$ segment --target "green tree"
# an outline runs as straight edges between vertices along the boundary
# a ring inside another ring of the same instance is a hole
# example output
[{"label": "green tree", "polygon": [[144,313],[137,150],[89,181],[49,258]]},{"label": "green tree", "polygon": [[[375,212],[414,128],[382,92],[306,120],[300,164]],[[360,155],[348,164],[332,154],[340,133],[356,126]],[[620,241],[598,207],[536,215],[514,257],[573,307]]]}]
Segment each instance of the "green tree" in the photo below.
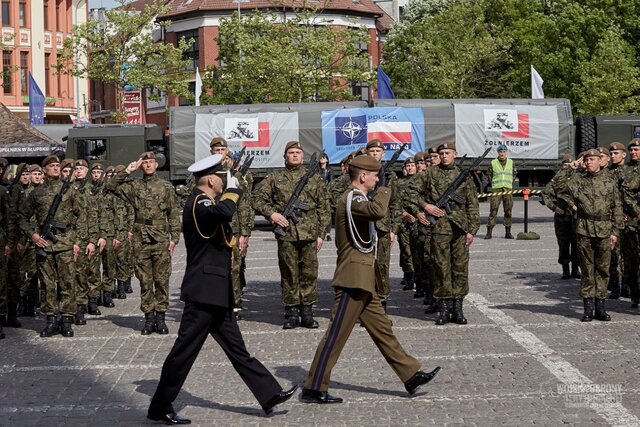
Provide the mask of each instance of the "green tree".
[{"label": "green tree", "polygon": [[203,82],[205,91],[210,93],[203,94],[203,103],[220,104],[232,103],[305,102],[350,99],[350,82],[372,82],[373,74],[369,68],[369,55],[359,47],[367,43],[368,35],[365,28],[332,27],[330,22],[322,21],[317,10],[305,11],[297,11],[295,15],[284,22],[279,21],[275,15],[266,15],[257,11],[240,17],[236,13],[229,19],[223,19],[220,24],[220,35],[216,41],[219,46],[219,65],[207,68]]},{"label": "green tree", "polygon": [[157,17],[163,15],[169,8],[159,1],[147,4],[141,12],[129,7],[129,0],[119,0],[121,7],[106,11],[106,20],[89,20],[84,24],[74,26],[70,37],[65,40],[56,65],[58,72],[100,81],[115,86],[118,109],[113,115],[114,122],[122,122],[125,117],[121,101],[124,83],[139,89],[154,87],[173,96],[189,96],[188,78],[193,72],[188,70],[191,61],[184,59],[183,54],[192,41],[180,40],[177,46],[154,41],[153,30],[170,25],[170,21],[156,21]]}]

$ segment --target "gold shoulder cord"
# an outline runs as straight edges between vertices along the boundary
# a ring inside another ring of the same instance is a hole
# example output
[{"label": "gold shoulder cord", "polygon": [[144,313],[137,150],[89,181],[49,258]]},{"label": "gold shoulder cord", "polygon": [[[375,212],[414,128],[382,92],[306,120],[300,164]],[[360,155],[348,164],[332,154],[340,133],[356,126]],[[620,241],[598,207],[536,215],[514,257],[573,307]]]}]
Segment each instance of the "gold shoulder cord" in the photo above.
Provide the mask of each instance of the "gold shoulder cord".
[{"label": "gold shoulder cord", "polygon": [[232,236],[231,240],[228,240],[225,232],[223,227],[219,224],[218,225],[210,236],[205,236],[201,231],[198,225],[197,219],[195,213],[195,209],[198,202],[198,197],[203,196],[210,200],[212,204],[216,204],[214,200],[204,193],[196,195],[192,208],[192,213],[194,221],[195,226],[198,233],[203,239],[207,240],[211,238],[217,234],[218,229],[222,229],[222,235],[224,242],[227,247],[231,248],[236,245],[237,240],[236,236]]}]

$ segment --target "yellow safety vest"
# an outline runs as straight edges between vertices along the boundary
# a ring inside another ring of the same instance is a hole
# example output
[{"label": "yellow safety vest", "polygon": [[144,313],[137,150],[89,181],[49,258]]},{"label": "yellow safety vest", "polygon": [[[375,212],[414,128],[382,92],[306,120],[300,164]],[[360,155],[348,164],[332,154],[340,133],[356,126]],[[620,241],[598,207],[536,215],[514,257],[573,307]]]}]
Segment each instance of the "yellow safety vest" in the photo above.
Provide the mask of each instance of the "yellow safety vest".
[{"label": "yellow safety vest", "polygon": [[511,159],[507,159],[504,168],[497,158],[492,160],[491,164],[493,173],[492,184],[492,190],[501,189],[512,189],[513,185],[513,162]]}]

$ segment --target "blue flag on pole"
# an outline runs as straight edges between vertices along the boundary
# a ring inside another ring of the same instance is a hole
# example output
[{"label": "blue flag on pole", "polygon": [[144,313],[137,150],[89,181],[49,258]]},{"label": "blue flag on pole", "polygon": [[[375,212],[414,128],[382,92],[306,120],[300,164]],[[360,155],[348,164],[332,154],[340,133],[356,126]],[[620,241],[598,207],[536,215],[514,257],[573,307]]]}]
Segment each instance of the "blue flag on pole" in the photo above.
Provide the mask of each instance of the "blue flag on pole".
[{"label": "blue flag on pole", "polygon": [[384,72],[380,66],[378,66],[377,71],[377,79],[378,99],[395,99],[395,95],[391,87],[391,81],[389,76]]},{"label": "blue flag on pole", "polygon": [[30,124],[44,124],[44,115],[45,97],[42,92],[38,86],[31,73],[29,73],[29,118]]}]

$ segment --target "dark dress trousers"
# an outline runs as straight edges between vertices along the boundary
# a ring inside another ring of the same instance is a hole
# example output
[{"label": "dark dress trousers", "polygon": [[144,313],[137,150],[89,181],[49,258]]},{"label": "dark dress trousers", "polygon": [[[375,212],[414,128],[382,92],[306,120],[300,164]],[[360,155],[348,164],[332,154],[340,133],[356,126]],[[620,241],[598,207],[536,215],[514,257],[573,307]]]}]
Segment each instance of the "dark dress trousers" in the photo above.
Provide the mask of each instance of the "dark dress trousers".
[{"label": "dark dress trousers", "polygon": [[[229,225],[241,190],[227,190],[217,203],[213,203],[202,191],[196,188],[186,201],[183,213],[183,229],[187,254],[187,263],[181,290],[181,298],[185,305],[176,341],[164,363],[159,383],[150,405],[149,412],[161,414],[175,412],[172,405],[184,383],[188,374],[209,333],[221,347],[238,373],[262,406],[274,396],[281,391],[282,387],[267,369],[256,359],[249,355],[235,318],[232,314],[233,298],[230,269],[231,263],[231,249],[226,242],[232,235]],[[218,387],[219,383],[211,386]]]}]

